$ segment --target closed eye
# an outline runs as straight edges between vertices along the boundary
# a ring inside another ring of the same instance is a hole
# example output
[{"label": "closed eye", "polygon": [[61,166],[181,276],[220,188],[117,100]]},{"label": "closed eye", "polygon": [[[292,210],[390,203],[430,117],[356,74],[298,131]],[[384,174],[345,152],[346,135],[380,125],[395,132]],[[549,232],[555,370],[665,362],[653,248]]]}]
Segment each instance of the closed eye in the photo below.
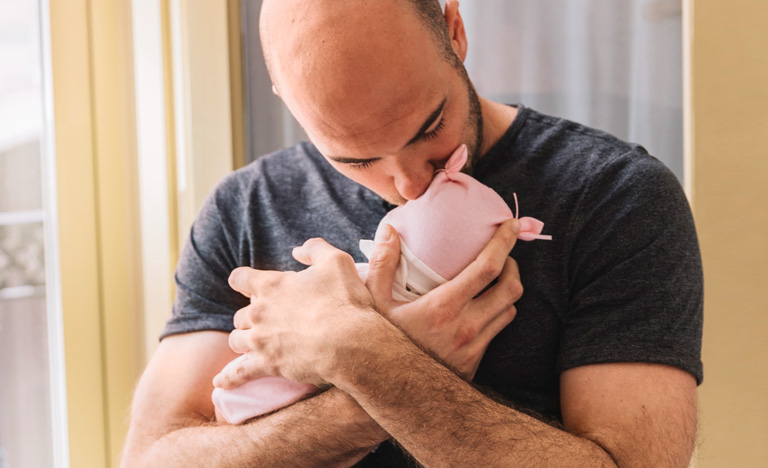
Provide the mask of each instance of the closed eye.
[{"label": "closed eye", "polygon": [[442,117],[438,124],[432,131],[424,133],[418,137],[419,141],[431,140],[437,138],[440,132],[445,126],[445,121]]},{"label": "closed eye", "polygon": [[[441,131],[445,126],[445,121],[442,117],[433,130],[424,133],[419,136],[415,141],[426,141],[435,139],[439,137]],[[378,158],[368,160],[351,162],[346,163],[351,167],[358,169],[365,169],[370,167]]]},{"label": "closed eye", "polygon": [[364,169],[369,167],[377,160],[375,159],[370,159],[372,160],[363,161],[355,163],[350,163],[349,166],[358,169]]}]

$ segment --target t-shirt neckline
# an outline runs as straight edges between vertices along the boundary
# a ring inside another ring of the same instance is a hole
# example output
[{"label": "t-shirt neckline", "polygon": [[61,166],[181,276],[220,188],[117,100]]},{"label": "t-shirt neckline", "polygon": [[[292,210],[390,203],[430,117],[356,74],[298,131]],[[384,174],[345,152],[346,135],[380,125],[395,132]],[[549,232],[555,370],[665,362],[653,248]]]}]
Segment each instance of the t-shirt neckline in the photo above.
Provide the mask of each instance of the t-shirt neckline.
[{"label": "t-shirt neckline", "polygon": [[531,112],[530,108],[518,103],[508,105],[518,108],[518,112],[512,123],[499,140],[486,154],[478,160],[473,171],[473,176],[477,177],[477,175],[490,169],[497,165],[501,158],[508,158],[516,140]]}]

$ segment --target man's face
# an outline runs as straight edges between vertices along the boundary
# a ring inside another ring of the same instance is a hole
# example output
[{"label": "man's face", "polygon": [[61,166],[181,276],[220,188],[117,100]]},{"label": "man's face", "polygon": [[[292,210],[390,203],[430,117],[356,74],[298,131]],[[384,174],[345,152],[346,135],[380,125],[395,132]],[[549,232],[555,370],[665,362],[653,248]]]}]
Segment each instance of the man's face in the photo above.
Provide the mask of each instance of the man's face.
[{"label": "man's face", "polygon": [[[338,137],[312,132],[309,137],[334,168],[349,178],[368,188],[392,204],[400,205],[418,197],[426,191],[437,169],[443,168],[448,158],[460,144],[465,143],[470,149],[470,161],[474,159],[479,148],[481,118],[478,107],[472,105],[472,100],[477,98],[471,85],[463,80],[457,70],[449,67],[444,77],[434,76],[434,85],[421,88],[426,99],[414,102],[413,109],[406,116],[393,120],[382,114],[379,122],[373,122],[369,132]],[[394,97],[379,103],[380,109],[385,109],[395,101]]]},{"label": "man's face", "polygon": [[[370,18],[349,26],[339,33],[318,34],[310,41],[287,41],[281,48],[291,60],[282,60],[275,72],[280,95],[318,149],[339,172],[373,191],[392,204],[402,204],[423,194],[429,185],[436,169],[442,168],[452,152],[462,143],[469,145],[471,161],[479,152],[482,121],[477,97],[465,73],[441,54],[431,33],[412,15],[404,15],[402,9],[397,16]],[[365,26],[365,36],[354,34],[355,28]]]}]

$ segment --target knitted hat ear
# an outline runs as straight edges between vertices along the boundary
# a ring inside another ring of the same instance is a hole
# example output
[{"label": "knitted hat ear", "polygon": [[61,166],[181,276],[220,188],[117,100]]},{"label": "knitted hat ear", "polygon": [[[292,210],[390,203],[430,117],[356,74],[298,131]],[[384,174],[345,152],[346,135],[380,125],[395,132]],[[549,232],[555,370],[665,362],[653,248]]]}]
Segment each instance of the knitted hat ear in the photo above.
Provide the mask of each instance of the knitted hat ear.
[{"label": "knitted hat ear", "polygon": [[466,163],[468,156],[468,150],[466,144],[462,144],[451,156],[448,160],[445,169],[441,171],[443,171],[450,177],[451,174],[459,173],[463,168]]}]

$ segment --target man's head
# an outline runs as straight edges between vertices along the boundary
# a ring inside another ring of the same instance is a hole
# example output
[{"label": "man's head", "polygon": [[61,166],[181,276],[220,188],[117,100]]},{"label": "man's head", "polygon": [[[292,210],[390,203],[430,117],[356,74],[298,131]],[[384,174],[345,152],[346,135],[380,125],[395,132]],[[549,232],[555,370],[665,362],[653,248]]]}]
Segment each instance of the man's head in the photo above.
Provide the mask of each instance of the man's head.
[{"label": "man's head", "polygon": [[336,169],[393,203],[399,204],[422,195],[435,173],[462,142],[468,144],[472,159],[478,156],[482,139],[482,122],[480,104],[463,66],[467,44],[457,2],[448,0],[444,15],[437,0],[265,0],[261,20],[261,38],[270,74],[280,96],[320,151]]}]

